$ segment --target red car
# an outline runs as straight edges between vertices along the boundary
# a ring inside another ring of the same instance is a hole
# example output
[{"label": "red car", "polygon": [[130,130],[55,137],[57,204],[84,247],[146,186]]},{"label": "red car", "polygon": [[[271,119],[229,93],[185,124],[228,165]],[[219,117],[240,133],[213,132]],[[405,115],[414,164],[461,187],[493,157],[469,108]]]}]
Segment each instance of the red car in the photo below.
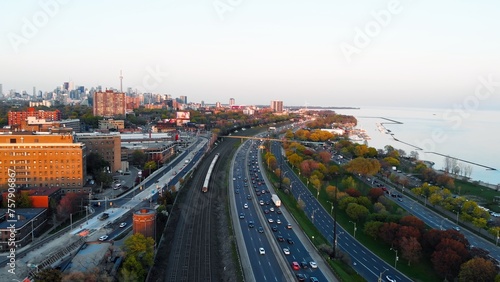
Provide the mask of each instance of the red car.
[{"label": "red car", "polygon": [[299,263],[294,261],[293,263],[292,261],[292,266],[293,270],[300,270],[300,266]]}]

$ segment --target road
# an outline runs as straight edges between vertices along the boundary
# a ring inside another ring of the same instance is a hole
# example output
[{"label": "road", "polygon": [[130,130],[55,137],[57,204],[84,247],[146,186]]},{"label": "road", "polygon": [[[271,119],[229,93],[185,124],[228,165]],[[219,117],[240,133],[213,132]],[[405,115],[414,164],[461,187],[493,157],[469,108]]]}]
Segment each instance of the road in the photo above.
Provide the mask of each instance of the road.
[{"label": "road", "polygon": [[[351,258],[353,268],[363,277],[368,281],[377,281],[383,272],[383,276],[390,275],[398,281],[413,281],[407,277],[392,266],[388,264],[362,245],[339,225],[337,225],[337,245],[339,249],[348,254]],[[334,221],[329,211],[326,211],[319,203],[314,196],[300,180],[291,169],[283,157],[281,144],[272,141],[271,146],[271,150],[283,172],[291,180],[292,193],[297,200],[300,198],[305,204],[304,210],[315,226],[322,234],[326,238],[333,244],[333,239]]]}]

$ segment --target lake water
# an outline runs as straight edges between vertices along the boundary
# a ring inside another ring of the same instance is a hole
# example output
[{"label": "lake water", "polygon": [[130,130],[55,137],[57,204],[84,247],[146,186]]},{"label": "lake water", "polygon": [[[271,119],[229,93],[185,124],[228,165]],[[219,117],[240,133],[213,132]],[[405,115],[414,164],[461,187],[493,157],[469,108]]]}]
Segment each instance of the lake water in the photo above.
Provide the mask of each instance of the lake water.
[{"label": "lake water", "polygon": [[[340,114],[354,115],[358,121],[358,128],[363,128],[372,139],[368,141],[368,145],[382,150],[385,145],[390,145],[397,149],[402,149],[408,154],[412,151],[418,151],[419,159],[435,162],[434,169],[443,169],[445,164],[445,157],[438,154],[461,159],[457,162],[472,166],[471,178],[492,184],[500,184],[500,148],[498,144],[500,133],[500,111],[489,111],[483,110],[464,112],[453,111],[452,109],[393,108],[366,107],[366,108],[357,109],[334,110]],[[388,134],[380,131],[377,124],[381,124],[394,135]],[[395,123],[390,120],[401,122]],[[470,163],[481,164],[476,165]]]}]

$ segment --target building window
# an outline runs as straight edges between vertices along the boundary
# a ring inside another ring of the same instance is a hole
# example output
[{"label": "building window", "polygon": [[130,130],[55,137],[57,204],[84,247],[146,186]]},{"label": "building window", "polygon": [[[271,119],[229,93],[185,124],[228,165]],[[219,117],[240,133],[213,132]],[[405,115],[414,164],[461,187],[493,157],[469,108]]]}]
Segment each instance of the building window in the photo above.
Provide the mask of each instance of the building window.
[{"label": "building window", "polygon": [[16,143],[16,139],[15,138],[11,138],[10,141],[10,143]]}]

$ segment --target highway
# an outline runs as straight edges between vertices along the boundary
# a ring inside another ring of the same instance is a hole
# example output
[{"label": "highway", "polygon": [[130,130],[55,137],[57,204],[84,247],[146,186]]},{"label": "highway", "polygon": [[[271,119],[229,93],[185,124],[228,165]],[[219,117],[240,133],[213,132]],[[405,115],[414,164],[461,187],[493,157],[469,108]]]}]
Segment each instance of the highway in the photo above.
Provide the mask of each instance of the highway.
[{"label": "highway", "polygon": [[[407,277],[392,266],[388,264],[362,245],[339,225],[337,225],[337,245],[339,249],[348,254],[351,258],[353,268],[363,277],[368,281],[377,281],[381,275],[384,280],[386,275],[390,275],[399,282],[404,281],[413,281]],[[311,192],[304,185],[287,164],[283,157],[281,144],[272,141],[271,146],[271,150],[278,162],[284,173],[291,180],[292,193],[297,200],[300,198],[305,202],[305,212],[319,231],[333,244],[333,237],[334,221],[329,211],[326,211],[319,203]],[[362,232],[360,229],[356,231]],[[354,223],[352,227],[354,230]]]}]

